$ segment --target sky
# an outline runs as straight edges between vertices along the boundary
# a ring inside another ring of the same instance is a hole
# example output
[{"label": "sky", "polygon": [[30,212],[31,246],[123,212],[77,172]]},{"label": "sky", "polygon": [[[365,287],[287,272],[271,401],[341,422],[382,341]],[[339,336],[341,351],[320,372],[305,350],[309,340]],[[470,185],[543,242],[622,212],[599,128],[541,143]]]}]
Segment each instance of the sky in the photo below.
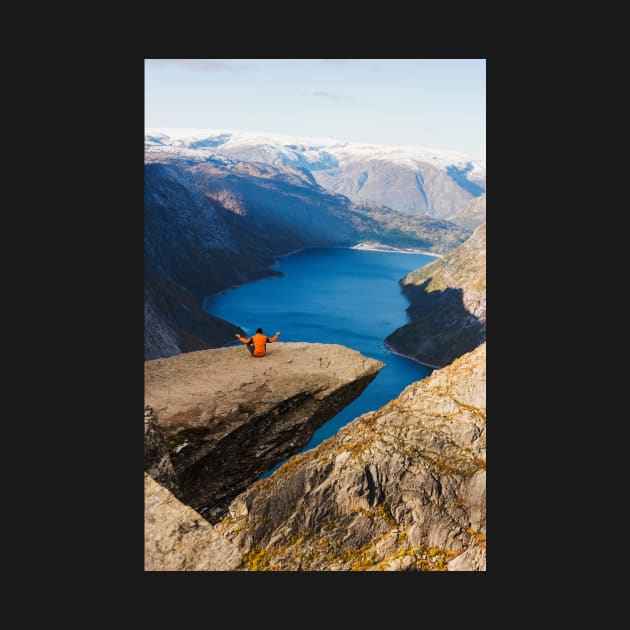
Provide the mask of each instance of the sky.
[{"label": "sky", "polygon": [[486,159],[485,123],[486,61],[482,59],[145,59],[145,127],[183,127],[266,132],[389,145],[405,145],[459,151],[477,159]]}]

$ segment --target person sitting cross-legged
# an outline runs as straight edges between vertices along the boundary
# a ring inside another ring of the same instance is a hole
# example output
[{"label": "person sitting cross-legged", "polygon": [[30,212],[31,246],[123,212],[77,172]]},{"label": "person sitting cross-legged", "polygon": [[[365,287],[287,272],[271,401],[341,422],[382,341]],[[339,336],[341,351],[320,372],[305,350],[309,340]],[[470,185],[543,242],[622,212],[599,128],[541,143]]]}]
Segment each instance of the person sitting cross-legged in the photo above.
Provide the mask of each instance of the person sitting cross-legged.
[{"label": "person sitting cross-legged", "polygon": [[263,334],[262,328],[257,328],[256,333],[249,338],[245,338],[236,333],[235,335],[238,340],[247,345],[247,347],[253,357],[264,357],[266,353],[266,344],[275,342],[281,332],[277,332],[274,336],[270,338]]}]

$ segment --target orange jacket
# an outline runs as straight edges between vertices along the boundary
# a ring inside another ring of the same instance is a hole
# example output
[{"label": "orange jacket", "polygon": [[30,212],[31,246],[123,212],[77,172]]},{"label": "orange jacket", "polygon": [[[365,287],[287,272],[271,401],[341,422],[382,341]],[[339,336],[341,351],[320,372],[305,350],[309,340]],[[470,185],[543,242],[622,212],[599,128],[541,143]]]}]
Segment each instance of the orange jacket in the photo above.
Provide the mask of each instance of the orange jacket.
[{"label": "orange jacket", "polygon": [[247,344],[253,342],[254,346],[254,350],[253,355],[259,357],[263,357],[266,353],[266,343],[272,343],[276,341],[279,335],[277,334],[270,338],[263,334],[257,333],[248,339],[244,338],[239,335],[238,338],[242,343]]}]

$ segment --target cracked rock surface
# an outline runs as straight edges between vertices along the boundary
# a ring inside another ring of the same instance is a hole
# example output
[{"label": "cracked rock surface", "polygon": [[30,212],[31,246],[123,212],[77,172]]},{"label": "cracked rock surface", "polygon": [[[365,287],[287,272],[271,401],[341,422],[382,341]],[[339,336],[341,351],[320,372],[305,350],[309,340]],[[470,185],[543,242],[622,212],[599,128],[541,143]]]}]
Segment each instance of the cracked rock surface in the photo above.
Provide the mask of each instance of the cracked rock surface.
[{"label": "cracked rock surface", "polygon": [[381,362],[366,357],[358,352],[337,344],[297,343],[276,342],[267,346],[267,356],[253,359],[244,345],[186,353],[145,362],[145,470],[173,492],[176,497],[214,523],[224,516],[230,502],[262,474],[287,457],[298,452],[307,444],[315,430],[355,399],[375,377],[383,366]]},{"label": "cracked rock surface", "polygon": [[146,571],[197,571],[246,570],[242,556],[236,547],[225,538],[207,521],[191,508],[183,504],[174,497],[172,493],[153,480],[149,474],[145,473],[145,524],[144,563]]},{"label": "cracked rock surface", "polygon": [[486,571],[486,346],[485,342],[446,367],[407,387],[398,397],[380,409],[362,415],[315,448],[292,458],[270,476],[255,483],[230,504],[228,513],[217,528],[243,552],[249,570],[369,570]]}]

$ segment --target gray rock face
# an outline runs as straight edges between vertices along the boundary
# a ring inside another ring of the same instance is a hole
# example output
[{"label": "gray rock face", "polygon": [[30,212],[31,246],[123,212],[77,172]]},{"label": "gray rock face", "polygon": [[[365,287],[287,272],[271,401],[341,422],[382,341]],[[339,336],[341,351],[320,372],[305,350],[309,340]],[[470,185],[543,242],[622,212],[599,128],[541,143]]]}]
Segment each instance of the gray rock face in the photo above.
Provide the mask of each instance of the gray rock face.
[{"label": "gray rock face", "polygon": [[154,412],[150,406],[146,406],[144,413],[144,469],[151,477],[170,490],[176,490],[177,486],[175,474],[165,442]]},{"label": "gray rock face", "polygon": [[196,512],[176,499],[173,494],[152,479],[150,475],[145,473],[145,484],[144,565],[146,571],[213,571],[246,570],[242,556],[235,546],[219,533],[215,528]]},{"label": "gray rock face", "polygon": [[486,420],[485,385],[486,343],[426,378],[407,387],[400,396],[377,411],[362,415],[315,448],[292,458],[269,477],[258,481],[235,499],[218,527],[244,554],[249,570],[484,570],[486,524],[485,495]]},{"label": "gray rock face", "polygon": [[483,543],[475,543],[466,551],[452,560],[448,564],[448,571],[486,571],[486,561],[485,538]]},{"label": "gray rock face", "polygon": [[465,229],[473,230],[486,221],[486,195],[485,193],[479,197],[475,198],[459,213],[449,218],[449,220]]},{"label": "gray rock face", "polygon": [[149,288],[145,286],[144,299],[144,356],[145,360],[175,355],[181,352],[180,345],[179,335],[176,322],[172,318],[167,316],[166,312],[160,309],[153,299],[153,295]]},{"label": "gray rock face", "polygon": [[386,338],[386,343],[399,353],[416,359],[425,364],[438,367],[446,365],[455,358],[471,350],[486,339],[486,223],[480,225],[465,243],[442,258],[408,274],[401,282],[403,291],[410,301],[408,312],[410,323],[398,329]]},{"label": "gray rock face", "polygon": [[272,259],[242,247],[211,202],[173,167],[161,164],[146,164],[145,168],[144,207],[145,353],[145,360],[227,343],[232,339],[235,332],[242,332],[238,327],[202,311],[202,301],[207,295],[234,285],[269,274]]},{"label": "gray rock face", "polygon": [[[333,344],[288,343],[269,344],[267,356],[253,359],[244,346],[194,352],[145,362],[145,402],[154,414],[175,475],[177,497],[213,523],[224,515],[231,500],[267,470],[290,455],[297,453],[307,444],[315,430],[355,399],[379,372],[383,364],[342,346]],[[147,448],[155,454],[155,459],[145,463],[145,470],[165,470],[159,463],[164,455],[152,439]]]},{"label": "gray rock face", "polygon": [[448,221],[435,219],[425,215],[411,215],[372,203],[356,204],[344,195],[334,194],[317,184],[309,172],[285,166],[274,166],[251,162],[221,163],[215,160],[186,168],[182,171],[214,204],[220,204],[236,217],[233,222],[239,233],[256,228],[256,239],[250,247],[265,245],[271,250],[279,253],[309,246],[351,244],[360,240],[375,239],[391,245],[414,247],[440,252],[448,251],[465,240],[470,233]]},{"label": "gray rock face", "polygon": [[185,170],[186,175],[194,185],[211,199],[227,203],[228,209],[248,218],[242,224],[256,233],[260,242],[268,244],[277,251],[284,247],[286,238],[286,251],[300,247],[351,242],[357,235],[356,227],[348,219],[350,202],[347,198],[333,196],[291,169],[276,167],[259,163],[242,162],[237,164],[218,165],[211,163],[203,163]]},{"label": "gray rock face", "polygon": [[469,203],[473,196],[459,185],[442,170],[420,161],[416,161],[408,165],[401,165],[386,160],[369,159],[348,162],[339,167],[312,173],[321,185],[335,192],[343,194],[356,201],[370,202],[384,204],[400,212],[425,214],[437,218],[444,218],[457,213]]}]

